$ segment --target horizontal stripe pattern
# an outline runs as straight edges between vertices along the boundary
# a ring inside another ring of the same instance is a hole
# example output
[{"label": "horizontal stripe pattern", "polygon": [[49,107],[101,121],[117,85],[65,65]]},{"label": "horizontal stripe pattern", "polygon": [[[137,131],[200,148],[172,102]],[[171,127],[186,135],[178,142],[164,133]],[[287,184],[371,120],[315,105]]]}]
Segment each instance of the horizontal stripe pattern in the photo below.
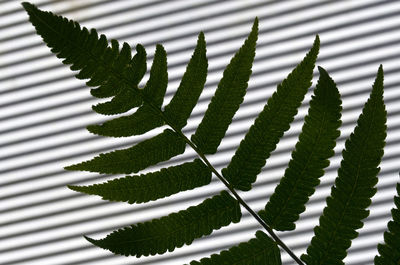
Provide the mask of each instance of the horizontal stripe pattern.
[{"label": "horizontal stripe pattern", "polygon": [[[219,170],[227,165],[244,135],[276,86],[302,58],[311,45],[316,33],[320,35],[321,47],[317,65],[323,66],[335,80],[342,95],[343,107],[341,134],[330,166],[302,215],[295,231],[279,233],[281,238],[299,255],[304,252],[313,234],[312,229],[317,223],[335,177],[345,140],[353,129],[365,101],[368,97],[379,64],[383,64],[385,75],[385,99],[388,115],[388,131],[387,142],[379,176],[378,191],[370,208],[372,214],[366,220],[358,238],[354,240],[345,263],[350,265],[373,264],[377,243],[381,241],[393,205],[392,200],[398,180],[400,149],[400,66],[400,2],[394,0],[338,1],[215,1],[211,0],[169,1],[152,0],[120,1],[92,0],[88,1],[38,0],[33,2],[40,7],[79,21],[82,25],[95,28],[108,36],[131,44],[142,43],[149,54],[148,65],[151,65],[156,43],[163,43],[168,55],[169,83],[165,104],[169,102],[177,87],[196,43],[197,34],[201,30],[205,32],[209,62],[209,72],[205,89],[184,131],[187,136],[191,135],[200,121],[225,67],[250,30],[254,17],[259,16],[260,31],[253,71],[245,99],[216,154],[208,157]],[[0,264],[152,264],[182,264],[214,253],[251,238],[260,226],[243,210],[243,221],[220,230],[185,247],[160,256],[141,258],[115,256],[104,250],[94,247],[83,239],[84,234],[97,239],[120,227],[162,216],[197,204],[220,191],[224,186],[214,177],[210,185],[147,204],[133,205],[104,201],[94,196],[86,196],[68,190],[65,185],[92,184],[110,179],[116,176],[63,171],[64,166],[86,160],[101,152],[127,147],[160,132],[163,128],[142,136],[118,139],[95,136],[85,130],[86,125],[104,122],[105,118],[92,112],[91,105],[97,102],[90,94],[83,81],[74,79],[74,74],[53,55],[34,32],[18,0],[0,1],[0,260]],[[243,194],[243,198],[257,211],[263,208],[283,173],[301,128],[311,94],[310,90],[292,125],[268,161],[252,191]],[[185,154],[145,171],[154,171],[160,167],[190,161],[196,156],[188,149]],[[294,264],[287,254],[283,253],[284,264]],[[315,71],[314,86],[318,77]]]}]

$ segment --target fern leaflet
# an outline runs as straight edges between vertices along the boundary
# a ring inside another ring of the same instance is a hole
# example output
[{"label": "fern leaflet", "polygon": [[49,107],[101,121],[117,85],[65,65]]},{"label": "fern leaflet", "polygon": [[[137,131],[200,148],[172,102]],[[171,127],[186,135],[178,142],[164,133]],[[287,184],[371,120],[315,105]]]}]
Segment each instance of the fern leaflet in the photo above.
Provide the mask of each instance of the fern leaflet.
[{"label": "fern leaflet", "polygon": [[163,133],[141,142],[134,146],[127,149],[118,150],[103,154],[100,155],[92,159],[81,163],[66,167],[67,170],[75,170],[114,174],[126,174],[135,173],[157,163],[168,160],[177,155],[182,154],[185,150],[186,142],[172,130],[166,129]]},{"label": "fern leaflet", "polygon": [[385,244],[378,244],[378,250],[380,255],[375,257],[374,262],[375,265],[396,265],[400,264],[400,184],[397,184],[397,196],[394,197],[394,201],[396,208],[392,209],[392,220],[387,223],[388,231],[384,233],[384,238]]},{"label": "fern leaflet", "polygon": [[227,129],[233,117],[243,100],[248,85],[248,81],[251,74],[251,69],[255,55],[255,50],[258,33],[258,18],[254,22],[252,30],[244,44],[232,59],[230,63],[225,70],[222,78],[202,120],[191,139],[204,154],[214,154],[222,139],[225,135]]},{"label": "fern leaflet", "polygon": [[271,197],[264,210],[259,212],[260,217],[273,229],[282,231],[295,229],[294,222],[298,220],[301,213],[305,211],[305,205],[309,198],[314,192],[316,187],[319,183],[319,179],[324,173],[323,169],[329,165],[329,159],[334,153],[333,149],[340,134],[339,127],[341,123],[340,119],[341,103],[339,93],[334,82],[323,68],[319,67],[320,77],[310,104],[310,108],[297,143],[295,149],[292,153],[292,158],[284,175]]},{"label": "fern leaflet", "polygon": [[117,254],[130,255],[135,255],[138,257],[165,253],[167,250],[172,251],[176,248],[182,247],[185,244],[190,245],[194,239],[209,234],[214,230],[230,224],[239,222],[241,217],[240,207],[237,201],[229,195],[226,191],[222,191],[220,195],[207,199],[197,206],[192,206],[185,210],[157,219],[148,222],[142,223],[116,231],[110,234],[105,238],[100,240],[96,240],[86,237],[91,243],[102,248],[107,249]]},{"label": "fern leaflet", "polygon": [[359,234],[355,231],[363,226],[362,220],[368,216],[369,212],[366,208],[370,205],[372,196],[376,193],[377,174],[380,171],[378,166],[383,155],[383,148],[385,144],[386,132],[386,113],[383,98],[383,71],[381,66],[378,71],[376,79],[371,92],[370,97],[364,107],[362,113],[358,119],[356,127],[345,144],[345,150],[343,150],[343,157],[334,186],[332,188],[330,197],[327,198],[327,204],[319,221],[319,226],[314,228],[315,235],[312,239],[311,244],[307,250],[307,255],[302,255],[302,259],[309,265],[322,265],[345,264],[341,261],[347,256],[346,250],[350,247],[352,238],[353,240]]},{"label": "fern leaflet", "polygon": [[285,131],[289,129],[290,125],[307,91],[311,84],[313,70],[319,49],[319,37],[317,36],[311,49],[303,60],[281,84],[279,84],[277,90],[268,101],[263,110],[259,115],[240,144],[228,167],[222,170],[224,176],[234,188],[246,191],[251,189],[251,184],[255,182],[256,176],[260,173],[268,158]]},{"label": "fern leaflet", "polygon": [[181,129],[185,126],[190,115],[194,107],[197,103],[199,97],[203,89],[206,80],[208,65],[206,54],[206,45],[203,32],[201,32],[198,37],[197,45],[191,59],[183,76],[180,84],[174,96],[169,104],[165,107],[164,114],[167,118],[170,124],[177,129]]},{"label": "fern leaflet", "polygon": [[220,254],[214,254],[209,258],[204,258],[199,261],[192,261],[190,265],[282,265],[279,249],[274,241],[261,231],[256,231],[256,237],[247,242],[242,243],[227,250],[222,251]]},{"label": "fern leaflet", "polygon": [[122,178],[112,180],[105,183],[88,186],[68,186],[71,190],[93,195],[100,195],[103,199],[113,201],[123,201],[131,204],[136,203],[142,203],[166,197],[176,193],[209,184],[211,181],[211,171],[200,159],[196,159],[192,162],[188,162],[181,165],[164,168],[159,171],[140,175],[141,176],[129,176]]}]

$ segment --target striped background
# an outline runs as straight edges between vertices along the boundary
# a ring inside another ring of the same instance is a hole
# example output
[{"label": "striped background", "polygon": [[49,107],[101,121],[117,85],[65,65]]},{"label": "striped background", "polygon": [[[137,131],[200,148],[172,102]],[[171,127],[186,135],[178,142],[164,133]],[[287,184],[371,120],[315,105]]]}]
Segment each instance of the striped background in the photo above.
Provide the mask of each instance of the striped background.
[{"label": "striped background", "polygon": [[[253,73],[245,100],[219,149],[219,153],[209,158],[219,170],[228,163],[244,134],[277,85],[304,56],[318,32],[321,39],[321,50],[317,64],[328,70],[337,83],[343,98],[343,117],[342,134],[335,150],[336,154],[318,190],[311,199],[294,232],[288,232],[279,235],[298,255],[304,253],[335,177],[345,139],[355,126],[355,122],[368,95],[379,64],[383,64],[385,72],[385,98],[388,114],[388,132],[386,149],[379,176],[378,192],[373,199],[371,214],[349,252],[346,264],[371,264],[376,253],[376,243],[381,241],[393,205],[392,200],[398,178],[400,151],[400,104],[396,103],[400,97],[400,1],[210,1],[147,1],[143,0],[127,1],[75,0],[55,1],[32,1],[41,7],[76,20],[86,27],[94,27],[109,37],[128,42],[133,46],[138,42],[144,44],[149,55],[149,67],[156,43],[163,43],[168,53],[169,81],[166,104],[174,93],[195,45],[198,31],[205,31],[209,64],[209,72],[206,87],[184,133],[190,136],[200,121],[224,68],[249,32],[255,15],[260,18],[260,33]],[[86,125],[105,121],[105,117],[92,113],[91,105],[96,103],[82,81],[76,80],[73,73],[56,58],[35,34],[19,1],[2,0],[0,6],[0,264],[183,264],[252,238],[259,225],[245,212],[241,223],[229,226],[172,253],[140,259],[116,256],[92,246],[82,238],[83,234],[99,238],[120,227],[162,216],[199,203],[224,187],[215,178],[210,186],[186,192],[148,204],[130,205],[123,203],[110,203],[93,196],[86,196],[67,190],[66,184],[90,184],[112,178],[89,173],[65,172],[63,166],[89,159],[98,153],[129,146],[160,131],[156,130],[140,137],[113,139],[95,136],[85,130]],[[283,172],[302,125],[310,94],[306,95],[306,99],[290,129],[269,160],[254,189],[241,195],[256,211],[264,206]],[[193,159],[194,153],[188,150],[184,154],[164,164],[172,164]],[[287,255],[283,254],[284,264],[293,264]],[[315,72],[314,85],[318,76]]]}]

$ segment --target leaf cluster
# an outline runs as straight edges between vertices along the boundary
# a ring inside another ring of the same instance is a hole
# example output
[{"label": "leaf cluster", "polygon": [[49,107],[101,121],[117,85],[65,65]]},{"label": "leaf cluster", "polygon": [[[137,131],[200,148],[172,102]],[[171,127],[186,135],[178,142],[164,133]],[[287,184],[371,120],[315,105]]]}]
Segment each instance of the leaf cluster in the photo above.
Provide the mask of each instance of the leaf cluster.
[{"label": "leaf cluster", "polygon": [[[318,67],[319,76],[302,129],[285,172],[275,190],[262,210],[256,213],[243,201],[236,191],[249,191],[283,135],[289,128],[311,84],[320,44],[318,35],[305,57],[279,85],[249,129],[227,167],[219,173],[208,160],[206,154],[215,154],[244,98],[252,70],[258,35],[257,17],[247,38],[226,67],[202,120],[193,135],[188,137],[182,131],[204,88],[208,66],[205,37],[202,31],[198,37],[197,44],[176,92],[170,102],[164,106],[163,101],[168,84],[167,54],[162,45],[157,45],[148,80],[142,88],[138,85],[147,71],[145,48],[138,43],[134,56],[128,43],[123,43],[121,50],[119,43],[84,27],[71,20],[39,9],[30,3],[23,3],[31,22],[52,52],[73,70],[78,71],[77,78],[86,80],[94,97],[111,99],[93,106],[94,111],[103,115],[119,115],[131,110],[131,114],[114,117],[102,124],[89,125],[88,130],[94,134],[111,137],[125,137],[143,134],[161,126],[169,127],[161,133],[128,148],[105,153],[84,162],[70,166],[65,169],[126,175],[108,182],[86,186],[68,186],[72,190],[102,197],[106,200],[132,203],[144,203],[209,184],[213,174],[223,182],[227,189],[195,206],[160,218],[130,226],[113,232],[103,239],[85,238],[93,244],[117,254],[141,256],[161,254],[192,243],[196,239],[210,234],[216,229],[241,221],[241,206],[247,210],[270,235],[258,230],[253,239],[198,261],[192,261],[189,265],[236,264],[281,264],[280,247],[286,251],[300,264],[342,264],[353,239],[357,237],[357,230],[363,226],[363,221],[369,214],[368,208],[375,193],[386,135],[386,113],[383,98],[383,69],[380,65],[369,99],[365,104],[354,131],[346,141],[336,180],[306,253],[299,260],[275,234],[274,230],[284,231],[293,230],[328,166],[340,133],[341,117],[341,98],[335,82],[322,67]],[[375,264],[399,264],[400,260],[400,199],[395,197],[396,209],[392,209],[393,221],[389,222],[389,231],[385,233],[385,243],[378,246],[380,256],[375,257]],[[147,174],[131,175],[185,152],[186,148],[192,148],[199,156],[193,161],[168,167]]]}]

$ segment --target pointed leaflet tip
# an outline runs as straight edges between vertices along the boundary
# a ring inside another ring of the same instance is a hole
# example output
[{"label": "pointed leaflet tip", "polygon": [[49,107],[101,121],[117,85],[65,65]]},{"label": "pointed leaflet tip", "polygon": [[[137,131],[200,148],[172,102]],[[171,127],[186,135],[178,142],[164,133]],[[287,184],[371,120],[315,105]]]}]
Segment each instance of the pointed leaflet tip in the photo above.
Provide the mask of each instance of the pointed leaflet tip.
[{"label": "pointed leaflet tip", "polygon": [[202,47],[202,49],[204,45],[204,49],[206,45],[205,40],[205,36],[203,31],[201,31],[198,36],[197,45],[198,47]]},{"label": "pointed leaflet tip", "polygon": [[83,188],[86,186],[79,186],[71,185],[67,185],[68,188],[73,191],[79,192],[83,192],[82,189]]},{"label": "pointed leaflet tip", "polygon": [[384,75],[382,63],[379,67],[374,83],[372,89],[372,93],[381,95],[382,97],[383,95],[383,90],[384,86],[383,82],[384,80]]},{"label": "pointed leaflet tip", "polygon": [[257,16],[256,16],[253,24],[252,31],[257,30],[258,31],[259,20]]},{"label": "pointed leaflet tip", "polygon": [[99,246],[98,243],[99,240],[96,240],[84,235],[83,236],[86,240],[94,245]]},{"label": "pointed leaflet tip", "polygon": [[29,13],[29,12],[34,10],[37,9],[36,6],[28,2],[22,2],[21,4],[25,10]]},{"label": "pointed leaflet tip", "polygon": [[317,66],[318,68],[319,73],[321,77],[328,77],[330,78],[328,73],[327,72],[323,67],[319,66]]}]

